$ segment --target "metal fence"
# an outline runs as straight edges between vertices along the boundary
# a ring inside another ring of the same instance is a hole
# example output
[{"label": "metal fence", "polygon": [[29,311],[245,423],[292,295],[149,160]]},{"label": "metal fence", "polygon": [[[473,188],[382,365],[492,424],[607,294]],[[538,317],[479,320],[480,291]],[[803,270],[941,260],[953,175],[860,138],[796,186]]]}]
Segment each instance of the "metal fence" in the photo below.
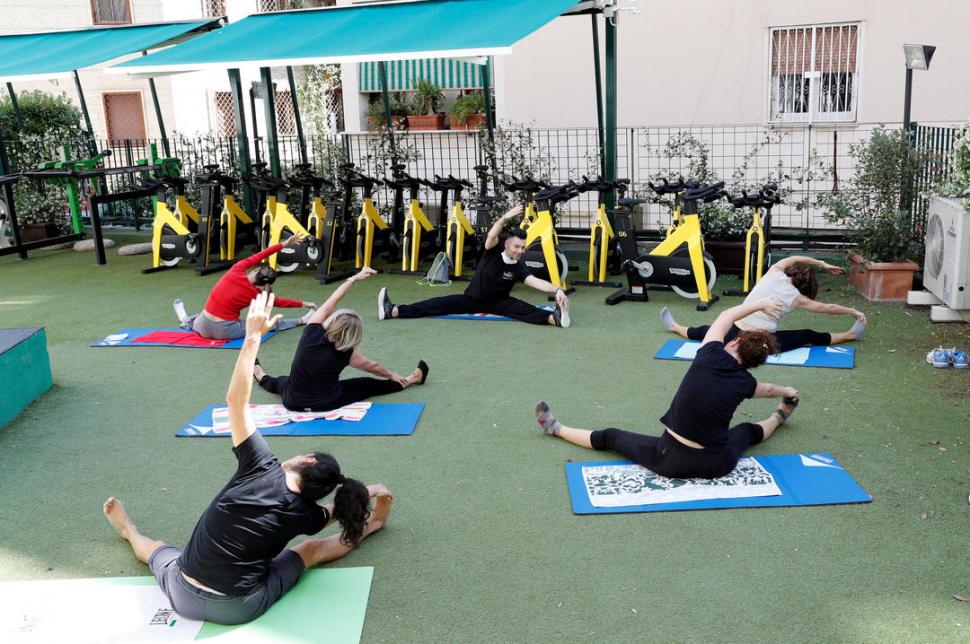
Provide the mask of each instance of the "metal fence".
[{"label": "metal fence", "polygon": [[[773,211],[773,226],[797,237],[839,232],[819,202],[819,196],[844,190],[850,185],[855,169],[851,146],[866,140],[876,128],[899,129],[900,124],[837,125],[649,127],[621,128],[617,134],[617,176],[631,178],[635,195],[648,196],[647,182],[661,177],[684,176],[709,181],[725,180],[729,190],[757,186],[770,179],[785,189],[785,203]],[[600,150],[596,128],[549,129],[537,128],[499,128],[496,133],[495,162],[505,176],[530,173],[558,184],[598,172]],[[474,165],[487,162],[487,141],[484,131],[400,132],[396,135],[397,153],[412,175],[428,178],[451,175],[475,181]],[[372,132],[306,138],[306,159],[318,173],[332,177],[338,163],[349,160],[366,173],[383,176],[392,156],[385,133]],[[203,165],[217,163],[228,173],[239,177],[237,139],[230,137],[171,137],[168,142],[171,154],[182,160],[186,177],[201,172]],[[932,151],[942,160],[915,178],[917,194],[922,194],[943,179],[948,171],[955,128],[941,125],[914,126],[913,145]],[[162,141],[146,140],[114,145],[100,140],[99,149],[111,147],[113,154],[105,161],[108,167],[130,166],[147,157],[151,143],[163,151]],[[596,195],[588,193],[562,206],[559,221],[563,228],[587,228],[596,208]],[[637,223],[640,228],[658,230],[670,221],[665,205],[650,202]],[[108,223],[143,226],[148,215],[146,202],[119,209]],[[297,137],[280,137],[279,152],[284,173],[302,158]],[[253,160],[267,160],[266,140],[256,139],[249,154]],[[109,176],[109,190],[123,190],[136,176]],[[379,190],[374,199],[386,215],[391,196]],[[436,218],[435,194],[423,195],[432,219]],[[57,142],[44,142],[51,158],[57,158]],[[915,212],[925,212],[925,200],[917,198]],[[39,189],[22,184],[17,189]],[[24,145],[15,141],[8,146]]]}]

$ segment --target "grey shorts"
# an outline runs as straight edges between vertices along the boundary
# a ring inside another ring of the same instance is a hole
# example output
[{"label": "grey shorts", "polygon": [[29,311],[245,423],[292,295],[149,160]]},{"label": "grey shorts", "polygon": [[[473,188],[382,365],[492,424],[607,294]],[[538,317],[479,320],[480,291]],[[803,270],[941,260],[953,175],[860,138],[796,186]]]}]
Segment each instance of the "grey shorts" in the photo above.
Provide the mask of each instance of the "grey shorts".
[{"label": "grey shorts", "polygon": [[[223,339],[232,340],[245,337],[246,332],[245,325],[241,320],[227,321],[216,321],[201,313],[190,317],[182,324],[180,328],[191,329],[203,337],[210,339]],[[278,322],[273,329],[281,331],[293,328],[300,324],[300,319],[283,319]]]},{"label": "grey shorts", "polygon": [[172,603],[172,608],[183,617],[229,625],[246,623],[258,617],[295,585],[305,568],[302,558],[293,550],[284,550],[270,562],[268,573],[259,586],[246,595],[238,596],[223,595],[203,590],[189,583],[182,574],[178,561],[182,551],[174,546],[166,545],[159,548],[151,555],[148,564],[160,587]]}]

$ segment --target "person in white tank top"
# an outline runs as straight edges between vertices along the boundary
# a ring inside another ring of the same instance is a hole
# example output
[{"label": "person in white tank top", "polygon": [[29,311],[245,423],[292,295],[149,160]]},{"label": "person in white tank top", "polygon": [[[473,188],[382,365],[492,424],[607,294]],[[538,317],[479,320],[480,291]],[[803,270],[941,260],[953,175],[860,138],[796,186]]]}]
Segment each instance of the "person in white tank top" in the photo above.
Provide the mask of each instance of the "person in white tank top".
[{"label": "person in white tank top", "polygon": [[[770,297],[782,302],[782,312],[775,319],[760,310],[737,321],[727,340],[728,341],[744,330],[767,330],[772,332],[778,340],[783,352],[807,345],[832,345],[859,340],[867,323],[866,316],[858,309],[815,301],[818,289],[815,273],[816,268],[833,275],[843,274],[844,270],[821,260],[805,256],[791,256],[773,264],[749,293],[745,302]],[[788,330],[778,330],[778,320],[798,308],[813,312],[837,315],[852,315],[855,321],[849,331],[832,333],[819,332],[810,329]],[[688,327],[675,322],[668,309],[664,306],[660,316],[666,329],[688,339],[698,340],[704,337],[707,327]]]}]

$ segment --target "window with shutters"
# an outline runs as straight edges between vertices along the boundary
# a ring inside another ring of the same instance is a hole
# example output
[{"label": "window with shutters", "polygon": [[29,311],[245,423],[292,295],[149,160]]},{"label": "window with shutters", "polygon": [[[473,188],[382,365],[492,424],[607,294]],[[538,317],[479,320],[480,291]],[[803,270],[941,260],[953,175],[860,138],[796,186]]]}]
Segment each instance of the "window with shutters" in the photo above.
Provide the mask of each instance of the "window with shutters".
[{"label": "window with shutters", "polygon": [[227,0],[202,0],[202,4],[203,16],[207,18],[215,18],[222,17],[227,15]]},{"label": "window with shutters", "polygon": [[859,82],[859,45],[861,28],[859,23],[771,28],[769,40],[770,52],[769,112],[771,121],[790,122],[842,122],[855,120]]},{"label": "window with shutters", "polygon": [[92,19],[94,25],[128,24],[132,23],[130,0],[91,0]]},{"label": "window with shutters", "polygon": [[146,137],[144,114],[142,104],[142,97],[140,92],[103,93],[103,101],[107,135],[111,146],[120,146],[127,140],[144,144]]},{"label": "window with shutters", "polygon": [[232,96],[232,92],[214,92],[215,120],[215,128],[218,136],[231,137],[236,135],[236,127]]}]

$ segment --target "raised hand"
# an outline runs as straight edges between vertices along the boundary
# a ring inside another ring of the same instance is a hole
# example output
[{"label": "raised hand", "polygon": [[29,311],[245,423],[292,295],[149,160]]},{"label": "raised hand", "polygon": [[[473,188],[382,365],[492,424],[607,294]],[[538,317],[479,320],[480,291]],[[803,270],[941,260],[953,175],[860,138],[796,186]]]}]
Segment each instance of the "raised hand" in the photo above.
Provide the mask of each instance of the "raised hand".
[{"label": "raised hand", "polygon": [[832,275],[839,275],[844,274],[845,270],[842,267],[836,266],[826,263],[825,262],[821,268],[826,272]]},{"label": "raised hand", "polygon": [[374,268],[368,266],[364,266],[358,273],[351,278],[352,280],[357,281],[363,280],[368,278],[378,273]]},{"label": "raised hand", "polygon": [[760,309],[767,315],[775,319],[780,318],[784,311],[783,303],[775,298],[768,297],[761,300],[760,302],[761,306]]},{"label": "raised hand", "polygon": [[295,233],[288,237],[284,243],[284,246],[289,247],[293,247],[297,245],[302,241],[305,236],[297,233]]},{"label": "raised hand", "polygon": [[508,220],[518,216],[522,214],[523,210],[522,204],[518,204],[505,213],[502,217],[503,220]]},{"label": "raised hand", "polygon": [[271,293],[260,292],[255,299],[251,301],[246,321],[246,325],[247,335],[254,335],[261,336],[271,331],[282,317],[282,313],[271,317],[272,309],[275,299],[275,295]]}]

